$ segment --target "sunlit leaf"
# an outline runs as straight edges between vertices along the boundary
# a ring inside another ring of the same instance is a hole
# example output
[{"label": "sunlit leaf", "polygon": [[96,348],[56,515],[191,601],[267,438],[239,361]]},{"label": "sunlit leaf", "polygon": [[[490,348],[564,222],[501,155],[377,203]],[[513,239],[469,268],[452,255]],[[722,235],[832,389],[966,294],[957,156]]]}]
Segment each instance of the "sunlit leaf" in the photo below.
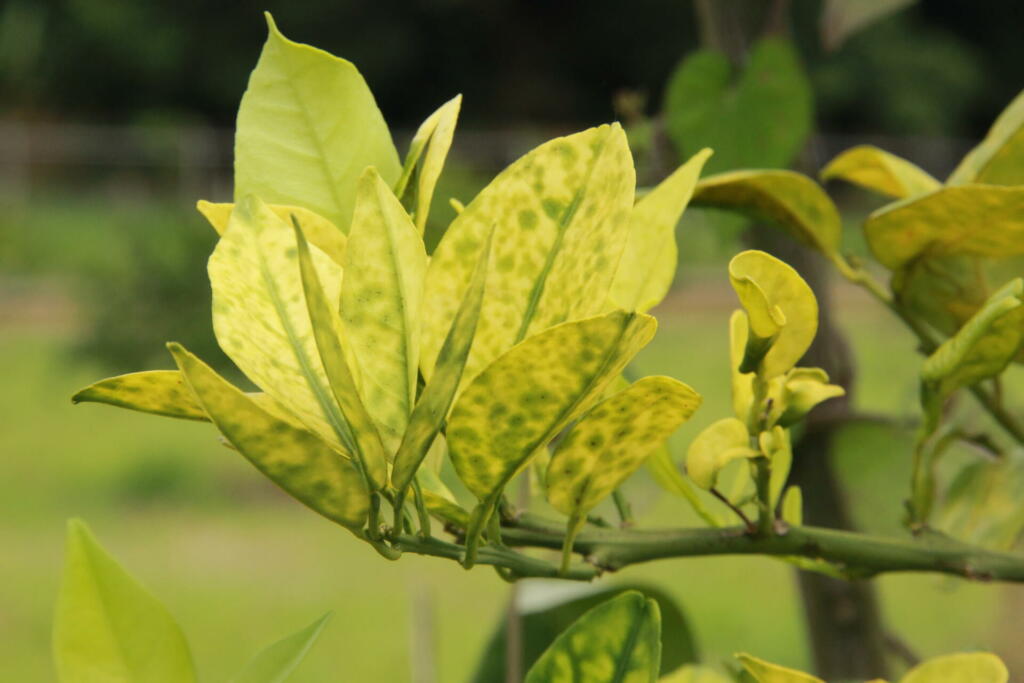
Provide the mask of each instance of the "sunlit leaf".
[{"label": "sunlit leaf", "polygon": [[839,246],[842,226],[838,212],[833,202],[815,181],[802,174],[785,170],[743,170],[713,175],[698,182],[691,201],[691,205],[736,211],[778,225],[799,241],[828,255],[835,253]]},{"label": "sunlit leaf", "polygon": [[661,620],[657,603],[634,591],[629,591],[590,610],[559,636],[530,669],[524,683],[655,683],[659,674],[661,655]]},{"label": "sunlit leaf", "polygon": [[964,157],[947,181],[951,185],[959,185],[969,183],[980,183],[1000,185],[1024,185],[1024,90],[1014,99],[1000,114],[982,142]]},{"label": "sunlit leaf", "polygon": [[744,653],[735,655],[741,662],[744,668],[753,678],[758,683],[826,683],[817,677],[792,669],[771,663]]},{"label": "sunlit leaf", "polygon": [[661,302],[669,290],[675,276],[678,256],[675,235],[675,228],[688,203],[705,162],[712,154],[711,149],[703,149],[637,202],[631,213],[629,235],[610,292],[610,299],[616,307],[629,310],[646,311]]},{"label": "sunlit leaf", "polygon": [[717,474],[735,459],[760,457],[761,453],[750,446],[750,436],[745,423],[736,418],[731,417],[718,420],[701,431],[693,440],[688,450],[686,463],[687,475],[701,488],[710,489],[715,486]]},{"label": "sunlit leaf", "polygon": [[[293,216],[302,224],[304,233],[309,241],[320,249],[339,265],[345,265],[347,241],[346,235],[332,222],[310,210],[297,206],[267,204],[269,208],[285,222],[291,224]],[[208,221],[218,234],[223,234],[227,228],[235,203],[214,203],[202,200],[197,203],[197,208]]]},{"label": "sunlit leaf", "polygon": [[353,210],[357,179],[367,166],[375,166],[389,185],[399,178],[400,162],[386,124],[363,77],[352,63],[310,46],[289,41],[278,30],[268,12],[269,35],[239,107],[235,140],[235,202],[253,194],[270,203],[305,207],[319,214],[347,233]]},{"label": "sunlit leaf", "polygon": [[307,627],[283,639],[272,644],[257,654],[255,658],[249,662],[241,673],[232,679],[230,683],[285,683],[306,656],[332,615],[328,613]]},{"label": "sunlit leaf", "polygon": [[294,427],[270,414],[179,345],[172,344],[168,347],[198,401],[225,438],[262,473],[295,498],[318,513],[358,533],[365,523],[369,507],[369,497],[362,474],[350,459],[336,452],[314,434]]},{"label": "sunlit leaf", "polygon": [[360,177],[348,244],[348,256],[341,291],[341,315],[347,339],[360,368],[362,396],[367,410],[384,432],[397,440],[404,433],[415,400],[419,366],[421,302],[427,259],[422,239],[400,202],[375,170],[370,168]]},{"label": "sunlit leaf", "polygon": [[961,653],[936,657],[916,666],[901,679],[899,683],[1008,683],[1009,674],[1003,662],[994,654],[979,652],[975,653]]},{"label": "sunlit leaf", "polygon": [[845,390],[839,385],[830,384],[827,373],[819,368],[797,367],[769,382],[768,397],[772,402],[768,422],[784,427],[788,427],[800,421],[817,405],[827,400],[845,395]]},{"label": "sunlit leaf", "polygon": [[92,683],[101,681],[115,683],[188,683],[196,680],[191,654],[182,632],[164,606],[130,576],[99,544],[83,522],[73,519],[69,524],[62,582],[54,622],[54,656],[59,680],[63,683]]},{"label": "sunlit leaf", "polygon": [[415,222],[420,234],[424,233],[434,192],[452,142],[463,96],[458,95],[443,105],[422,123],[414,136],[404,163],[401,177],[396,186],[396,193],[401,199],[416,168],[420,163],[416,181]]},{"label": "sunlit leaf", "polygon": [[454,220],[432,256],[426,282],[422,356],[422,373],[429,380],[441,347],[469,283],[480,252],[493,228],[494,242],[483,307],[463,381],[471,379],[498,356],[526,337],[560,323],[601,313],[628,235],[635,180],[631,157],[622,128],[615,123],[550,141],[530,152],[498,175]]},{"label": "sunlit leaf", "polygon": [[925,195],[890,204],[871,214],[864,225],[865,234],[875,258],[891,270],[895,270],[926,251],[934,255],[957,254],[1001,258],[1024,254],[1024,186],[969,185],[946,187]]},{"label": "sunlit leaf", "polygon": [[195,400],[179,372],[171,370],[161,370],[130,373],[101,380],[77,392],[72,398],[72,403],[91,402],[103,403],[147,413],[170,417],[202,421],[208,419],[205,413]]},{"label": "sunlit leaf", "polygon": [[820,173],[822,181],[838,179],[857,185],[874,192],[899,199],[915,196],[939,189],[941,183],[919,167],[904,159],[871,145],[860,145],[844,151],[827,164]]}]

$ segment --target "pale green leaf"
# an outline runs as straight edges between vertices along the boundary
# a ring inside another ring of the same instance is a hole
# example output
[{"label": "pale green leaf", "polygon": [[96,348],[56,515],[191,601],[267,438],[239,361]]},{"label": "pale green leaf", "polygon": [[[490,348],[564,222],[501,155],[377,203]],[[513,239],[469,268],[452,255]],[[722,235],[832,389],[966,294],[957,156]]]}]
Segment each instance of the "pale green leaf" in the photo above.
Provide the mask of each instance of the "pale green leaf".
[{"label": "pale green leaf", "polygon": [[793,526],[800,526],[803,522],[803,511],[802,491],[799,486],[794,485],[787,488],[783,496],[781,506],[781,516],[784,521]]},{"label": "pale green leaf", "polygon": [[53,649],[58,678],[63,683],[188,683],[196,680],[191,654],[182,632],[164,606],[130,576],[99,544],[83,522],[73,519],[68,525],[65,562],[54,622]]},{"label": "pale green leaf", "polygon": [[931,193],[890,204],[871,214],[864,225],[867,241],[877,260],[891,270],[895,270],[926,252],[932,255],[955,254],[1000,258],[1024,254],[1024,186],[1012,187],[967,184],[953,187],[945,187]]},{"label": "pale green leaf", "polygon": [[675,276],[677,264],[676,226],[691,197],[703,166],[712,153],[711,149],[704,149],[696,154],[636,203],[631,213],[628,238],[610,292],[610,299],[616,307],[644,312],[661,302],[669,290]]},{"label": "pale green leaf", "polygon": [[458,95],[444,104],[422,123],[414,136],[404,163],[401,177],[395,187],[395,195],[402,198],[412,175],[421,158],[416,184],[415,221],[417,229],[423,234],[427,221],[434,192],[452,142],[463,96]]},{"label": "pale green leaf", "polygon": [[[268,204],[268,207],[284,221],[290,224],[293,216],[302,224],[304,233],[309,241],[329,256],[339,265],[345,265],[347,241],[346,235],[333,223],[312,211],[302,207]],[[197,208],[220,236],[227,228],[235,203],[216,203],[200,200],[197,204]]]},{"label": "pale green leaf", "polygon": [[306,656],[320,635],[331,616],[329,612],[307,627],[267,647],[259,653],[248,663],[241,673],[232,679],[231,683],[285,683]]},{"label": "pale green leaf", "polygon": [[1000,460],[971,462],[958,473],[944,494],[939,513],[934,521],[935,527],[956,538],[972,544],[1004,551],[1012,551],[1024,531],[1024,507],[1020,504],[1024,496],[1024,456],[1018,451],[1008,451]]},{"label": "pale green leaf", "polygon": [[362,396],[367,410],[385,434],[397,441],[405,431],[415,401],[419,367],[421,302],[427,258],[422,239],[399,201],[374,168],[368,168],[360,178],[351,228],[349,233],[347,259],[341,291],[341,315],[346,336],[360,369]]},{"label": "pale green leaf", "polygon": [[611,283],[628,235],[635,180],[631,157],[622,128],[615,123],[544,143],[505,169],[456,217],[432,256],[427,275],[421,364],[424,376],[429,380],[441,347],[468,286],[480,252],[493,229],[494,244],[480,319],[463,380],[469,381],[498,356],[527,337],[555,325],[600,313],[605,307]]},{"label": "pale green leaf", "polygon": [[899,683],[1007,683],[1009,675],[1005,665],[996,655],[982,652],[962,653],[932,658],[915,667],[901,679]]},{"label": "pale green leaf", "polygon": [[657,603],[635,591],[629,591],[588,611],[559,636],[534,664],[526,675],[525,683],[653,683],[658,679],[661,656],[661,618]]},{"label": "pale green leaf", "polygon": [[827,164],[820,173],[822,181],[838,179],[857,185],[874,192],[899,199],[915,196],[939,189],[941,183],[918,166],[902,158],[871,145],[859,145],[843,152]]},{"label": "pale green leaf", "polygon": [[735,655],[741,662],[745,669],[757,683],[826,683],[817,677],[792,669],[771,663],[744,653],[740,653]]},{"label": "pale green leaf", "polygon": [[760,457],[760,453],[750,447],[750,437],[746,425],[737,418],[730,417],[721,419],[709,425],[694,438],[688,450],[686,464],[687,473],[696,485],[704,489],[714,488],[718,473],[727,465],[735,459]]},{"label": "pale green leaf", "polygon": [[970,183],[979,183],[1001,185],[1024,185],[1024,91],[1021,91],[999,116],[981,143],[967,154],[948,179],[948,184],[955,185]]},{"label": "pale green leaf", "polygon": [[366,522],[369,506],[369,497],[362,474],[350,459],[336,452],[314,434],[295,427],[273,416],[178,344],[170,344],[169,348],[195,396],[214,424],[229,442],[260,471],[289,494],[318,513],[358,533]]},{"label": "pale green leaf", "polygon": [[772,403],[768,418],[770,423],[788,427],[800,421],[817,405],[827,400],[845,395],[845,390],[839,385],[830,384],[827,373],[819,368],[797,367],[782,375],[775,378],[769,382],[768,396]]},{"label": "pale green leaf", "polygon": [[776,425],[770,430],[761,432],[758,436],[758,443],[761,453],[769,459],[771,467],[769,486],[769,507],[774,510],[780,498],[787,481],[792,464],[793,454],[788,430]]},{"label": "pale green leaf", "polygon": [[778,225],[799,241],[828,255],[834,255],[839,247],[842,226],[838,212],[833,202],[817,183],[803,174],[786,170],[744,170],[713,175],[698,182],[691,202],[692,206],[708,207],[735,211]]},{"label": "pale green leaf", "polygon": [[171,370],[137,372],[108,378],[95,383],[77,392],[72,398],[72,403],[87,402],[103,403],[142,412],[177,418],[203,421],[208,419],[205,413],[195,400],[179,372]]},{"label": "pale green leaf", "polygon": [[737,310],[732,313],[729,324],[731,384],[731,392],[732,404],[735,416],[742,420],[746,420],[753,404],[753,386],[754,372],[740,372],[745,353],[749,333],[747,316],[742,310]]},{"label": "pale green leaf", "polygon": [[351,62],[285,38],[267,13],[269,35],[239,107],[235,140],[235,202],[253,194],[270,203],[305,207],[322,216],[347,233],[353,210],[357,179],[367,166],[374,166],[390,185],[400,174],[400,161],[385,121],[363,77]]}]

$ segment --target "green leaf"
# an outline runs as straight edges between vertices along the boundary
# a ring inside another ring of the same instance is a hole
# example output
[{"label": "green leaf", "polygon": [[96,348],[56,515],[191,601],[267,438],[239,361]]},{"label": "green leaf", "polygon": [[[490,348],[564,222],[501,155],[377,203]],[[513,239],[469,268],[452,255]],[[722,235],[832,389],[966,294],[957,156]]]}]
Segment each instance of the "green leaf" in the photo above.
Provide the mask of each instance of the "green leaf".
[{"label": "green leaf", "polygon": [[[309,241],[320,249],[339,265],[344,266],[346,259],[347,238],[345,234],[332,222],[310,210],[297,206],[278,205],[270,204],[267,206],[284,221],[290,224],[293,216],[302,224],[304,233]],[[197,209],[208,221],[218,234],[222,235],[227,228],[235,203],[216,203],[200,200],[197,204]]]},{"label": "green leaf", "polygon": [[463,96],[458,95],[443,105],[422,123],[414,136],[404,163],[401,177],[395,187],[395,193],[399,198],[403,197],[414,170],[422,157],[423,161],[419,168],[416,187],[415,218],[416,226],[422,236],[425,229],[434,192],[452,142]]},{"label": "green leaf", "polygon": [[1005,665],[995,654],[977,652],[975,653],[962,653],[936,657],[916,666],[901,679],[899,683],[1007,683],[1009,675]]},{"label": "green leaf", "polygon": [[895,270],[922,254],[938,255],[949,254],[976,255],[991,258],[1003,258],[1024,254],[1024,186],[968,185],[945,187],[925,195],[890,204],[871,214],[864,225],[867,241],[877,260],[891,270]]},{"label": "green leaf", "polygon": [[741,662],[744,668],[754,679],[758,683],[826,683],[817,677],[765,661],[744,653],[740,653],[735,655]]},{"label": "green leaf", "polygon": [[352,63],[315,48],[290,41],[281,34],[267,12],[269,35],[240,105],[235,140],[235,202],[253,194],[270,203],[305,207],[332,222],[347,234],[353,210],[357,179],[367,166],[375,166],[389,185],[399,178],[400,164],[389,130],[364,79]]},{"label": "green leaf", "polygon": [[913,4],[916,0],[826,0],[825,7],[821,14],[821,33],[822,41],[827,50],[837,50],[847,38],[888,15]]},{"label": "green leaf", "polygon": [[758,436],[758,443],[761,453],[770,460],[771,467],[769,490],[769,506],[773,511],[777,506],[791,469],[793,454],[788,430],[776,425],[770,430],[761,432]]},{"label": "green leaf", "polygon": [[711,424],[699,433],[692,442],[688,450],[686,464],[687,473],[697,486],[707,490],[715,486],[717,475],[725,466],[736,459],[761,457],[761,453],[750,447],[750,437],[746,425],[739,419],[731,417],[721,419]]},{"label": "green leaf", "polygon": [[438,356],[433,375],[426,384],[410,418],[409,423],[395,457],[392,482],[397,491],[404,491],[423,460],[442,427],[455,398],[478,323],[487,277],[492,237],[488,236],[488,244],[481,251],[472,279]]},{"label": "green leaf", "polygon": [[672,75],[666,87],[664,106],[667,132],[682,157],[690,156],[705,146],[715,149],[715,157],[708,163],[709,171],[716,172],[741,168],[768,168],[789,166],[803,146],[810,132],[812,121],[812,91],[792,43],[783,39],[769,38],[757,42],[750,51],[745,67],[735,83],[729,59],[723,54],[709,50],[699,50],[686,57]]},{"label": "green leaf", "polygon": [[368,168],[360,178],[348,244],[348,256],[341,291],[341,315],[345,332],[360,369],[362,395],[366,409],[385,434],[397,441],[405,431],[416,397],[420,348],[420,316],[424,277],[427,266],[427,258],[422,239],[399,201],[374,168]]},{"label": "green leaf", "polygon": [[[897,302],[946,335],[955,333],[985,302],[991,293],[989,282],[991,278],[989,264],[980,256],[955,253],[932,254],[926,251],[897,269],[892,274],[891,285]],[[1013,268],[1012,261],[1005,264]]]},{"label": "green leaf", "polygon": [[287,637],[272,644],[260,652],[246,666],[241,673],[232,679],[232,683],[283,683],[288,680],[317,640],[332,615],[328,613],[307,627]]},{"label": "green leaf", "polygon": [[803,511],[802,491],[799,486],[794,485],[787,488],[782,498],[781,511],[781,515],[783,520],[792,526],[800,526],[803,522]]},{"label": "green leaf", "polygon": [[1001,185],[1024,185],[1024,91],[1021,91],[999,116],[982,142],[967,154],[948,179],[947,183],[951,185],[960,185],[970,183],[977,183]]},{"label": "green leaf", "polygon": [[196,680],[191,654],[182,632],[164,606],[139,584],[102,548],[82,520],[71,520],[68,525],[65,563],[53,629],[55,663],[60,683],[92,683],[98,681],[114,683],[188,683]]},{"label": "green leaf", "polygon": [[1024,533],[1024,508],[1020,503],[1024,494],[1024,458],[1019,451],[1008,451],[999,461],[972,462],[959,472],[945,493],[935,525],[939,529],[958,539],[977,545],[1010,552]]},{"label": "green leaf", "polygon": [[[771,339],[770,348],[761,353],[761,371],[765,379],[770,379],[793,368],[810,346],[817,332],[818,318],[818,306],[813,292],[800,275],[789,265],[763,251],[749,250],[736,255],[729,263],[729,278],[749,318],[748,338],[744,363],[751,353],[751,346],[763,339]],[[755,333],[756,339],[749,338],[749,329]],[[776,329],[776,333],[769,336]]]},{"label": "green leaf", "polygon": [[611,283],[628,235],[635,180],[631,156],[621,127],[616,123],[547,142],[518,160],[496,177],[454,220],[432,256],[427,274],[421,363],[424,376],[429,380],[441,347],[468,286],[480,252],[493,229],[494,244],[479,324],[464,374],[464,382],[472,378],[498,356],[527,337],[558,324],[595,315],[604,310]]},{"label": "green leaf", "polygon": [[930,192],[941,188],[941,183],[929,174],[911,162],[871,145],[859,145],[843,152],[827,164],[819,174],[822,181],[838,179],[860,186],[867,190],[898,199],[902,199]]},{"label": "green leaf", "polygon": [[289,494],[313,510],[359,535],[367,517],[369,506],[369,497],[363,477],[352,460],[336,452],[315,435],[276,418],[178,344],[170,344],[169,348],[195,396],[218,429],[230,443],[260,471]]},{"label": "green leaf", "polygon": [[559,636],[530,669],[524,683],[654,683],[659,675],[661,652],[660,632],[661,622],[658,604],[635,591],[629,591],[590,610]]},{"label": "green leaf", "polygon": [[676,226],[691,197],[703,166],[712,153],[709,148],[697,153],[688,161],[638,201],[631,212],[629,234],[610,292],[610,298],[616,308],[645,312],[663,300],[675,277],[677,263]]},{"label": "green leaf", "polygon": [[684,498],[704,521],[711,526],[722,526],[722,521],[715,515],[708,510],[675,463],[666,444],[656,450],[648,459],[648,468],[656,483],[669,493]]},{"label": "green leaf", "polygon": [[842,226],[838,212],[833,202],[817,183],[803,174],[784,170],[742,170],[710,176],[698,182],[690,205],[736,211],[757,219],[778,225],[800,242],[814,248],[828,256],[834,255],[839,248]]},{"label": "green leaf", "polygon": [[710,668],[703,666],[687,665],[660,679],[658,683],[733,683],[733,679],[727,677]]},{"label": "green leaf", "polygon": [[175,418],[204,421],[209,419],[195,400],[179,372],[171,370],[130,373],[101,380],[77,392],[72,398],[72,403],[89,402],[102,403],[137,411]]}]

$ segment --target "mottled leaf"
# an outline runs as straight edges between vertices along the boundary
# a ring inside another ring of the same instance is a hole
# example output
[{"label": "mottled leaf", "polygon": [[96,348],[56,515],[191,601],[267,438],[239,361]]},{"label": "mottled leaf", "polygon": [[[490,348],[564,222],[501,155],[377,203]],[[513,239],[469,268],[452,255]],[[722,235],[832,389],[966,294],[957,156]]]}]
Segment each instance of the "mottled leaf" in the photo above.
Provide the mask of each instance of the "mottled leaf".
[{"label": "mottled leaf", "polygon": [[[310,210],[297,206],[267,204],[268,207],[284,221],[290,225],[293,216],[300,222],[307,239],[335,261],[339,265],[345,265],[347,241],[346,235],[332,222]],[[216,203],[200,200],[197,204],[197,208],[208,221],[218,234],[223,234],[227,228],[235,203]]]},{"label": "mottled leaf", "polygon": [[395,187],[395,195],[402,198],[415,169],[419,163],[419,169],[416,180],[415,222],[420,234],[424,233],[434,192],[452,142],[463,96],[458,95],[443,105],[422,123],[414,136],[404,163],[401,177]]},{"label": "mottled leaf", "polygon": [[454,220],[432,256],[426,281],[422,358],[423,375],[429,380],[441,347],[469,283],[480,252],[492,230],[494,243],[479,324],[464,375],[464,382],[472,378],[498,356],[527,337],[562,322],[584,318],[602,312],[628,233],[636,177],[622,128],[615,123],[550,141],[527,154],[499,174]]},{"label": "mottled leaf", "polygon": [[929,174],[911,162],[871,145],[859,145],[843,152],[826,165],[820,173],[822,181],[837,179],[845,181],[886,196],[902,199],[930,192],[940,188],[941,183]]},{"label": "mottled leaf", "polygon": [[386,124],[363,77],[352,63],[310,46],[289,41],[278,30],[268,12],[269,35],[239,107],[235,140],[235,202],[253,194],[270,203],[305,207],[319,214],[347,233],[353,210],[357,179],[367,166],[374,166],[389,184],[396,182],[400,173],[399,159]]},{"label": "mottled leaf", "polygon": [[801,173],[784,170],[744,170],[710,176],[698,182],[691,202],[692,206],[707,207],[736,211],[778,225],[799,241],[828,255],[834,254],[839,247],[842,226],[838,212],[833,202],[817,183]]},{"label": "mottled leaf", "polygon": [[901,679],[899,683],[1007,683],[1010,677],[1005,665],[995,654],[979,652],[947,655],[933,658],[916,666]]},{"label": "mottled leaf", "polygon": [[610,298],[615,307],[644,312],[661,302],[669,290],[675,276],[677,264],[676,226],[690,199],[704,164],[713,152],[709,148],[697,153],[671,175],[638,201],[631,212],[629,234],[610,292]]},{"label": "mottled leaf", "polygon": [[95,383],[77,392],[72,398],[72,403],[87,402],[102,403],[147,413],[170,417],[202,421],[208,419],[205,413],[195,400],[179,372],[171,370],[137,372],[108,378]]},{"label": "mottled leaf", "polygon": [[958,185],[972,183],[979,183],[1001,185],[1024,185],[1024,91],[1021,91],[999,116],[981,143],[967,154],[948,179],[948,185]]},{"label": "mottled leaf", "polygon": [[826,683],[817,677],[785,667],[768,662],[744,653],[735,655],[741,662],[744,668],[753,678],[758,683]]},{"label": "mottled leaf", "polygon": [[314,434],[294,427],[270,414],[179,345],[172,344],[168,346],[198,401],[225,438],[259,470],[289,494],[318,513],[359,534],[366,520],[369,507],[369,497],[362,474],[350,459],[336,452]]},{"label": "mottled leaf", "polygon": [[330,612],[307,627],[289,636],[270,645],[255,656],[246,666],[241,673],[232,679],[230,683],[285,683],[306,656],[318,638],[331,616]]},{"label": "mottled leaf", "polygon": [[701,488],[710,489],[715,486],[717,475],[724,467],[734,460],[742,458],[753,458],[761,456],[760,452],[750,448],[750,437],[746,425],[737,418],[730,417],[721,419],[709,425],[694,438],[688,450],[686,463],[687,475]]},{"label": "mottled leaf", "polygon": [[65,562],[54,622],[53,649],[58,678],[63,683],[92,683],[101,681],[115,683],[188,683],[196,680],[191,654],[182,632],[164,606],[130,576],[99,544],[83,522],[73,519],[68,525]]},{"label": "mottled leaf", "polygon": [[629,591],[590,610],[559,636],[530,669],[524,683],[655,683],[659,674],[661,654],[661,619],[657,603],[634,591]]},{"label": "mottled leaf", "polygon": [[936,254],[925,251],[893,272],[891,280],[891,287],[898,302],[946,335],[951,335],[982,306],[990,294],[988,263],[980,256],[951,252]]}]

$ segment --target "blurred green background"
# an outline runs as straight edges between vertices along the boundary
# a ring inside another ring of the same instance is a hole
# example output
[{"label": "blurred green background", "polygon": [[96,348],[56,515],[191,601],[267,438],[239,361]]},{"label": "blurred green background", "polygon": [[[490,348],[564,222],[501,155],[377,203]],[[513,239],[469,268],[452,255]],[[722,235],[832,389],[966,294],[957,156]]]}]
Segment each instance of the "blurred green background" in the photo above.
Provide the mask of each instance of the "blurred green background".
[{"label": "blurred green background", "polygon": [[[615,95],[637,93],[647,115],[659,112],[664,84],[680,59],[699,45],[691,2],[576,2],[432,0],[397,2],[318,1],[215,3],[111,0],[5,0],[0,6],[0,321],[0,409],[0,679],[15,681],[53,680],[48,638],[67,517],[84,516],[107,548],[167,604],[188,634],[205,681],[225,680],[254,650],[331,609],[337,614],[296,681],[411,681],[411,652],[424,645],[436,653],[437,681],[465,681],[508,598],[508,587],[485,567],[466,573],[451,563],[413,557],[389,564],[344,532],[285,498],[235,454],[219,445],[212,427],[71,403],[73,391],[105,375],[171,365],[162,342],[177,339],[231,373],[212,337],[205,263],[216,237],[193,208],[195,200],[230,198],[231,128],[235,109],[265,35],[261,9],[271,9],[285,34],[354,60],[370,83],[402,150],[417,123],[457,91],[466,95],[459,131],[438,197],[468,200],[496,171],[542,139],[616,118]],[[816,127],[810,164],[818,166],[839,150],[860,142],[877,142],[943,177],[1022,86],[1020,26],[1008,18],[1010,3],[922,2],[869,26],[833,52],[823,49],[818,33],[819,1],[793,1],[790,27],[814,90]],[[908,443],[917,409],[914,342],[885,312],[849,287],[835,291],[837,321],[851,341],[859,372],[856,408],[872,418],[845,429],[836,458],[859,526],[896,534],[909,468]],[[690,616],[706,659],[713,662],[740,650],[799,667],[810,662],[791,568],[770,559],[726,558],[666,562],[637,567],[605,580],[653,580],[676,596]],[[706,395],[705,406],[674,438],[677,454],[697,430],[728,411],[726,321],[734,304],[723,264],[742,244],[740,233],[691,210],[679,227],[681,262],[675,290],[657,311],[662,330],[637,363],[639,371],[676,375]],[[1024,589],[910,575],[879,581],[889,627],[922,655],[973,647],[993,649],[1024,672],[1018,641]],[[684,503],[661,495],[645,471],[627,484],[642,524],[695,523]],[[853,190],[841,192],[849,249],[859,251],[859,220],[878,203]],[[453,214],[439,201],[428,234],[434,241]]]}]

